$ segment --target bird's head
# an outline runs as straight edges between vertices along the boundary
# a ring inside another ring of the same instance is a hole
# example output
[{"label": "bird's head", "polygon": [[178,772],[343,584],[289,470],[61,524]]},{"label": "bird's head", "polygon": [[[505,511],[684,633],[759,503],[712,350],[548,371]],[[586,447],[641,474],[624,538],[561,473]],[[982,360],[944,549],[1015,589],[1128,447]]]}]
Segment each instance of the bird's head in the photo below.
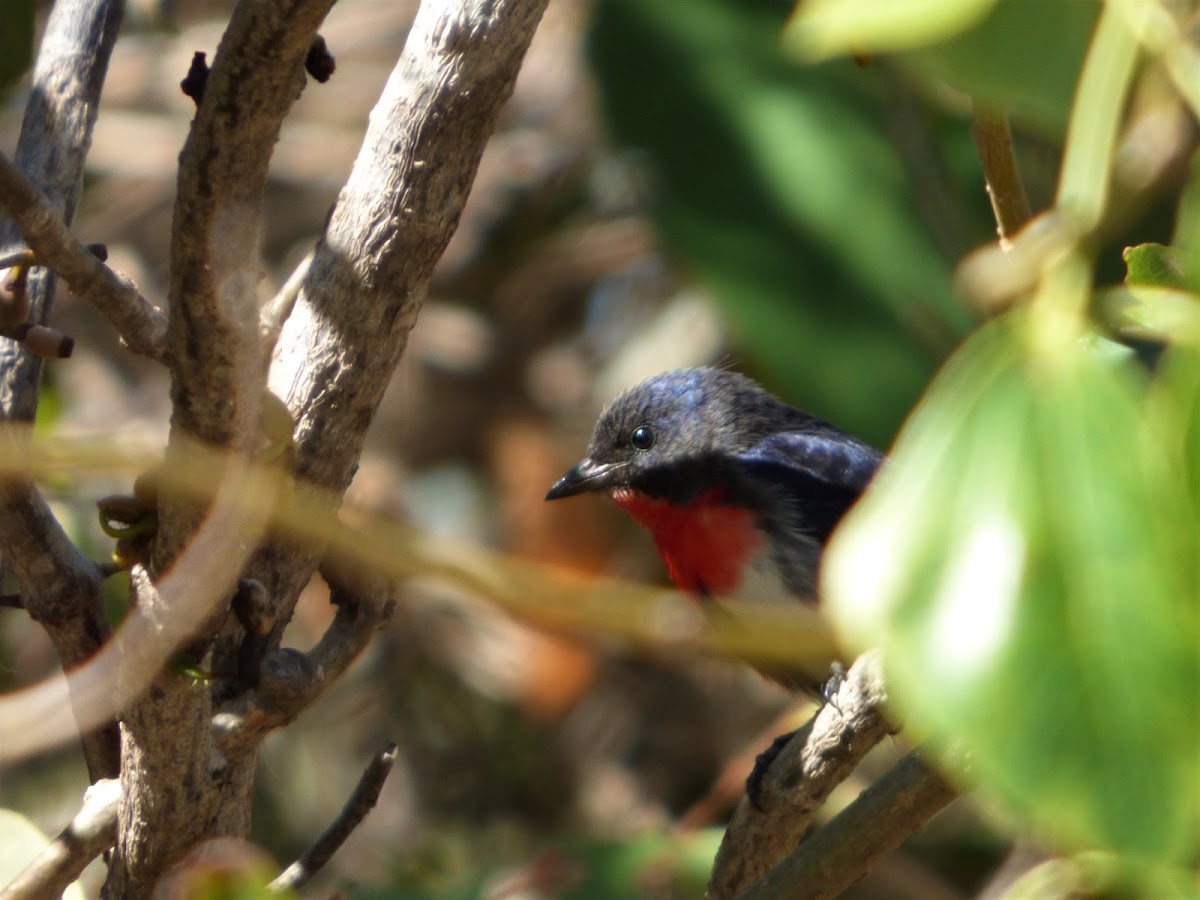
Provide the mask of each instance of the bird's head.
[{"label": "bird's head", "polygon": [[585,457],[550,489],[546,499],[552,500],[589,492],[617,493],[629,490],[677,501],[688,501],[716,477],[721,460],[752,445],[768,428],[769,412],[792,411],[744,375],[722,370],[698,368],[665,372],[639,384],[618,396],[600,416]]}]

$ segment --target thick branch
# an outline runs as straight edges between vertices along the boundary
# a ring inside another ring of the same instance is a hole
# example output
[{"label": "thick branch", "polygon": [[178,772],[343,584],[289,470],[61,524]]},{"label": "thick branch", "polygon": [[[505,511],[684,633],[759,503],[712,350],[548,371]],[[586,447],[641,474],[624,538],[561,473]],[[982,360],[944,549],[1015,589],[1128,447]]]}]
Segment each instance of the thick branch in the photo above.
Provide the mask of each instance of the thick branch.
[{"label": "thick branch", "polygon": [[93,302],[114,327],[128,348],[136,353],[161,360],[165,353],[166,317],[139,294],[131,282],[121,278],[73,237],[67,224],[50,202],[5,155],[0,154],[0,203],[13,219],[27,244],[35,253],[38,265],[46,267],[65,280],[78,295]]},{"label": "thick branch", "polygon": [[[353,477],[368,426],[399,360],[422,303],[432,272],[456,227],[485,146],[512,88],[522,59],[546,4],[544,0],[428,0],[421,4],[402,55],[370,117],[367,136],[304,280],[304,287],[283,330],[270,375],[271,390],[286,401],[297,420],[295,433],[297,474],[340,497]],[[279,604],[273,641],[277,643],[296,599],[322,554],[319,546],[275,542],[262,550],[249,575],[262,583]]]},{"label": "thick branch", "polygon": [[835,695],[806,726],[800,729],[773,762],[762,781],[760,795],[761,812],[743,798],[733,816],[717,854],[707,893],[710,900],[733,898],[754,883],[796,847],[810,829],[812,818],[833,789],[848,777],[864,755],[893,730],[884,715],[885,690],[883,685],[880,654],[871,651],[860,658],[851,668]]},{"label": "thick branch", "polygon": [[[123,11],[122,0],[59,0],[50,13],[33,73],[32,87],[14,160],[58,222],[68,225],[73,218],[105,75]],[[100,582],[96,568],[75,549],[35,487],[27,481],[11,481],[0,492],[0,544],[20,582],[26,607],[34,618],[45,624],[65,667],[69,667],[94,654],[109,632],[100,605]],[[0,418],[9,421],[32,421],[37,406],[42,360],[12,341],[0,339]],[[113,777],[117,772],[116,726],[102,729],[84,739],[84,749],[91,778]],[[31,323],[46,324],[56,288],[54,274],[39,269],[27,279]],[[8,219],[0,227],[0,247],[12,247],[21,241],[20,229]]]},{"label": "thick branch", "polygon": [[296,891],[303,887],[332,857],[375,805],[397,757],[397,744],[391,743],[375,755],[361,777],[351,796],[337,817],[319,838],[301,857],[270,883],[269,888],[274,891]]},{"label": "thick branch", "polygon": [[68,886],[75,881],[90,862],[114,844],[116,834],[117,812],[120,796],[120,783],[115,779],[105,779],[95,783],[86,791],[82,807],[70,823],[22,872],[0,891],[0,900],[53,900],[60,897]]},{"label": "thick branch", "polygon": [[806,900],[829,900],[856,883],[885,856],[922,827],[957,796],[957,791],[914,752],[907,755],[889,772],[862,792],[859,797],[822,828],[813,834],[751,888],[738,895],[738,900],[775,900],[783,898],[802,898]]}]

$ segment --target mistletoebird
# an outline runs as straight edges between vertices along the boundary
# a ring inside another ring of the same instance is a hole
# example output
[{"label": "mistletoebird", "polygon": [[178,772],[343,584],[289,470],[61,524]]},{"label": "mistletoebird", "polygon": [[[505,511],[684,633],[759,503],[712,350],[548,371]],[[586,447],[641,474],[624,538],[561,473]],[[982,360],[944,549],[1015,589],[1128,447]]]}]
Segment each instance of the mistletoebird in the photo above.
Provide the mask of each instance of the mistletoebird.
[{"label": "mistletoebird", "polygon": [[858,498],[880,465],[881,453],[827,423],[781,401],[746,376],[719,369],[699,368],[666,372],[642,382],[617,397],[601,415],[585,457],[549,490],[547,501],[589,492],[606,493],[650,533],[673,581],[680,589],[697,597],[719,596],[768,602],[815,602],[817,569],[823,547],[838,521]]}]

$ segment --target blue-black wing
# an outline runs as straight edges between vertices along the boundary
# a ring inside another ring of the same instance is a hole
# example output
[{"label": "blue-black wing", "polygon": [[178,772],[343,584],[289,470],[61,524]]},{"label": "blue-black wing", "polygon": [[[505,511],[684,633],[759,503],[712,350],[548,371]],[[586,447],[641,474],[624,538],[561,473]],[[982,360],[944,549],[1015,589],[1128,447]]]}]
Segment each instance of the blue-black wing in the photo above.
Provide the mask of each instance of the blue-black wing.
[{"label": "blue-black wing", "polygon": [[824,543],[842,516],[858,498],[878,469],[883,457],[879,451],[827,425],[820,429],[774,433],[737,456],[737,471],[756,491],[779,492],[778,499],[800,518],[802,526],[813,537]]}]

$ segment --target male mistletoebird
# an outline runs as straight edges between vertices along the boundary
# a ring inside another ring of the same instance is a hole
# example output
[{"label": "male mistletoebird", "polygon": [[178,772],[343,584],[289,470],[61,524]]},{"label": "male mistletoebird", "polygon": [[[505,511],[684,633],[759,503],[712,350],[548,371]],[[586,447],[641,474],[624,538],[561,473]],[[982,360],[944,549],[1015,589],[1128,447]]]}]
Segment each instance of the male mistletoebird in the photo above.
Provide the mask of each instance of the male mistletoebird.
[{"label": "male mistletoebird", "polygon": [[699,597],[719,596],[768,602],[790,601],[815,602],[817,564],[830,533],[876,472],[882,457],[878,451],[827,423],[784,403],[747,377],[719,369],[699,368],[666,372],[646,380],[618,396],[601,415],[585,457],[548,491],[547,501],[587,492],[606,492],[651,534],[672,579],[681,590]]}]

